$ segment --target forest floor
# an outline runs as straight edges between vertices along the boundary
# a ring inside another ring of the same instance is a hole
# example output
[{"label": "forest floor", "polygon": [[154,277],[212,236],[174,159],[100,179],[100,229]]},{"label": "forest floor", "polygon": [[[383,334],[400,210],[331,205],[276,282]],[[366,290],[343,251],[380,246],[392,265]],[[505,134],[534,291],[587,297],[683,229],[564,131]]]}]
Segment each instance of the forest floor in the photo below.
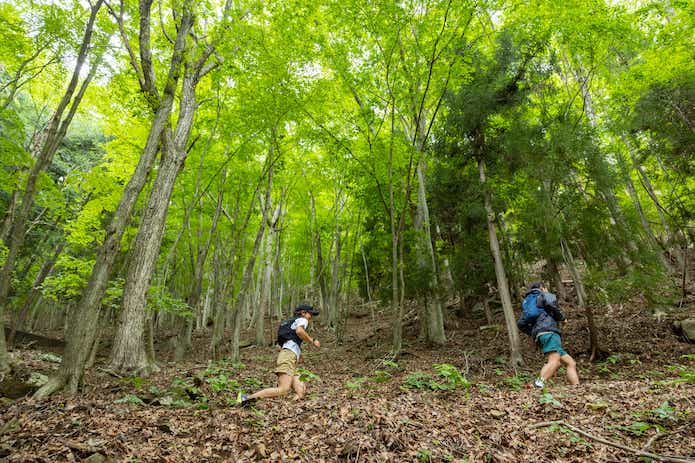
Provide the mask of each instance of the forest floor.
[{"label": "forest floor", "polygon": [[[196,335],[194,353],[185,363],[167,363],[167,352],[161,352],[161,372],[147,378],[116,378],[97,366],[88,373],[84,392],[76,397],[58,395],[39,403],[25,397],[0,403],[0,461],[141,461],[211,461],[480,462],[584,462],[651,461],[635,453],[639,451],[695,461],[695,345],[683,343],[672,333],[670,316],[658,322],[649,312],[620,306],[598,315],[602,348],[611,354],[603,360],[591,364],[586,356],[587,336],[583,316],[570,306],[564,345],[577,361],[582,383],[575,387],[566,385],[561,371],[544,392],[525,388],[544,362],[527,338],[523,340],[526,369],[514,371],[507,368],[507,338],[503,327],[481,329],[482,321],[450,315],[447,345],[433,349],[417,341],[416,324],[406,326],[405,354],[394,362],[389,360],[390,324],[386,320],[373,324],[368,312],[356,313],[347,323],[344,342],[338,346],[331,334],[312,323],[311,331],[323,342],[320,350],[305,349],[308,391],[305,401],[294,401],[294,396],[258,402],[253,409],[233,406],[239,388],[250,391],[275,384],[274,361],[277,351],[272,347],[250,347],[241,350],[242,364],[206,361],[208,336]],[[34,344],[13,351],[14,361],[29,370],[48,374],[57,368],[55,354],[60,348]],[[442,363],[454,365],[469,382],[452,389],[434,367]],[[676,314],[677,319],[694,314],[694,304]],[[567,423],[542,425],[553,420]],[[606,445],[602,440],[625,447]]]}]

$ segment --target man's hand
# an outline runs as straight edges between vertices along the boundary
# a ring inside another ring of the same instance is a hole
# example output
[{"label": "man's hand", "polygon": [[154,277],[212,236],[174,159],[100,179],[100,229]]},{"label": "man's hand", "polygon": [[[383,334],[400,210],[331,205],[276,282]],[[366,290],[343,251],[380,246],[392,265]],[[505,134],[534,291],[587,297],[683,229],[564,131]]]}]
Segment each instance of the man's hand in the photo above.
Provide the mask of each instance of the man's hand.
[{"label": "man's hand", "polygon": [[318,348],[322,347],[321,346],[320,341],[316,339],[313,340],[313,345]]}]

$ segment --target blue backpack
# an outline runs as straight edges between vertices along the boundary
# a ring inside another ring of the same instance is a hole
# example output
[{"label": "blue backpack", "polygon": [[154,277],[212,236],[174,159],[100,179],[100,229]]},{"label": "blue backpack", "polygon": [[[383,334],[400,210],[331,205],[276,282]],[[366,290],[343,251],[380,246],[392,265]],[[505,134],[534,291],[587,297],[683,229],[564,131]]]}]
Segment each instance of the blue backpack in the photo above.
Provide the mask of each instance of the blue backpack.
[{"label": "blue backpack", "polygon": [[542,293],[535,291],[526,296],[526,297],[523,301],[522,306],[523,316],[528,320],[535,320],[539,316],[542,309],[538,307],[537,302],[538,297]]}]

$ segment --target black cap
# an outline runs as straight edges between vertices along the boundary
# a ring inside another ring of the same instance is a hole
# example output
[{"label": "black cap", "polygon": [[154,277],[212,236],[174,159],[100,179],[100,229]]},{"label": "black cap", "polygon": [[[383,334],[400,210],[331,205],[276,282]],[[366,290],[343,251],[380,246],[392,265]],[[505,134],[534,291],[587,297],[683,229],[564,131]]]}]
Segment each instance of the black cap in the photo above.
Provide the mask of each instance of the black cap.
[{"label": "black cap", "polygon": [[294,309],[294,313],[298,315],[299,314],[303,312],[306,312],[316,316],[317,315],[319,315],[319,311],[312,307],[311,305],[307,304],[300,304]]},{"label": "black cap", "polygon": [[530,289],[539,289],[543,286],[542,282],[538,281],[531,284]]}]

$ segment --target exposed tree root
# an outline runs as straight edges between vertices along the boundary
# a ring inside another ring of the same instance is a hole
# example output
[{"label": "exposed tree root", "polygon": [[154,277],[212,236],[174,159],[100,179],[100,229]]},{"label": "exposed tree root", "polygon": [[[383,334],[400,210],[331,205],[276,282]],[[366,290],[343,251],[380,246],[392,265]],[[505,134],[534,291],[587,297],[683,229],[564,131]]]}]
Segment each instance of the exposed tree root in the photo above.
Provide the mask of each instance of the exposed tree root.
[{"label": "exposed tree root", "polygon": [[659,461],[681,463],[695,463],[695,460],[688,457],[678,456],[659,455],[630,447],[625,445],[608,440],[602,437],[591,434],[581,429],[567,423],[564,421],[561,420],[557,421],[550,421],[538,423],[531,426],[527,429],[534,429],[556,425],[559,426],[563,426],[583,436],[606,445],[621,449],[632,453],[636,455],[653,459]]},{"label": "exposed tree root", "polygon": [[62,374],[58,374],[58,375],[51,377],[46,384],[37,390],[32,397],[36,400],[42,400],[48,397],[54,393],[62,389],[66,384],[66,378]]}]

